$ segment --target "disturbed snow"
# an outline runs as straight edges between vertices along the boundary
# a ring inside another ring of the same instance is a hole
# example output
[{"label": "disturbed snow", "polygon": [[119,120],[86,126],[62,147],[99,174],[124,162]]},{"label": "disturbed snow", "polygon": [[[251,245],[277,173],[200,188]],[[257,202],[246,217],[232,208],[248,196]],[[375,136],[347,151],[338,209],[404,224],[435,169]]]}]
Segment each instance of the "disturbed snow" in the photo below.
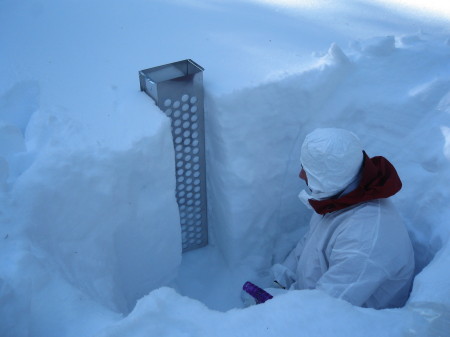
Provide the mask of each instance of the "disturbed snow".
[{"label": "disturbed snow", "polygon": [[[0,95],[0,256],[0,336],[143,336],[156,335],[235,336],[256,335],[261,336],[438,335],[450,330],[449,238],[450,124],[450,50],[448,35],[436,32],[407,34],[392,23],[377,31],[384,36],[354,40],[347,48],[332,43],[328,50],[321,45],[329,40],[310,20],[315,12],[296,14],[314,36],[306,45],[317,54],[301,67],[283,49],[286,44],[299,53],[306,50],[292,45],[298,36],[283,29],[296,21],[277,12],[271,22],[280,23],[272,34],[276,46],[249,45],[245,33],[236,43],[226,33],[226,25],[221,23],[214,31],[201,36],[205,11],[212,11],[216,18],[233,14],[236,28],[249,26],[237,9],[247,7],[241,4],[232,10],[213,1],[211,9],[200,4],[187,9],[200,20],[189,33],[178,38],[194,43],[200,37],[215,38],[213,47],[201,47],[199,52],[186,43],[180,45],[214,69],[211,76],[205,78],[210,246],[181,256],[178,210],[173,192],[175,187],[173,151],[169,122],[138,89],[136,70],[150,66],[144,56],[117,51],[116,41],[124,43],[123,50],[131,50],[130,33],[140,34],[145,23],[134,19],[146,5],[136,0],[126,13],[118,1],[111,4],[103,18],[97,18],[106,5],[101,1],[79,7],[49,1],[18,5],[7,1],[1,4],[11,15],[2,14],[3,27],[17,27],[19,34],[14,41],[4,33],[0,44],[11,46],[0,63],[1,80]],[[384,155],[397,167],[405,188],[393,198],[409,229],[416,251],[417,275],[411,297],[404,309],[378,311],[354,307],[317,291],[294,291],[261,305],[243,309],[239,299],[240,287],[247,279],[264,282],[270,264],[280,261],[303,233],[310,214],[295,197],[303,185],[297,177],[300,145],[305,135],[317,127],[343,127],[358,133],[369,155]],[[242,65],[228,63],[219,71],[220,54],[232,44],[242,46]],[[280,53],[271,78],[251,80],[256,68],[267,74],[265,62],[276,55]],[[180,56],[173,49],[164,49],[151,59],[156,65]],[[269,10],[257,6],[256,27],[262,27]],[[63,33],[54,28],[78,24],[82,16],[80,32],[96,32],[91,36],[69,29]],[[162,21],[178,5],[175,1],[160,6]],[[234,66],[254,69],[232,77],[226,72]],[[330,36],[339,42],[346,41],[347,35],[336,32]],[[78,52],[88,47],[96,52],[88,57]],[[254,55],[269,50],[263,61]],[[105,26],[97,28],[98,20],[104,20]],[[25,36],[37,30],[31,41]],[[393,37],[382,34],[391,28]],[[176,34],[170,27],[165,36]],[[43,46],[44,53],[32,53]],[[106,66],[111,61],[117,69]]]}]

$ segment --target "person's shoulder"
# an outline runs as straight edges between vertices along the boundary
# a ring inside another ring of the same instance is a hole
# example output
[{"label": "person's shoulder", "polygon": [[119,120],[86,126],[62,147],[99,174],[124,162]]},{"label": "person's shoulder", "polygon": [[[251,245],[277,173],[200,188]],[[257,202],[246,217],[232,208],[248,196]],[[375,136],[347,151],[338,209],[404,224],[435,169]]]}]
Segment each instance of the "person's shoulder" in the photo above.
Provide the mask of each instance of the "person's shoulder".
[{"label": "person's shoulder", "polygon": [[363,202],[360,203],[348,209],[349,213],[349,214],[353,214],[357,215],[367,213],[376,213],[382,211],[396,211],[394,206],[392,202],[389,198],[378,198],[380,199],[375,199]]},{"label": "person's shoulder", "polygon": [[344,220],[345,219],[350,219],[360,217],[366,217],[373,214],[377,213],[382,208],[386,207],[383,202],[379,199],[362,202],[351,206],[339,211],[334,212],[333,217]]},{"label": "person's shoulder", "polygon": [[386,213],[390,213],[390,206],[380,199],[377,199],[360,203],[342,211],[335,215],[335,221],[339,223],[339,230],[342,232],[357,232],[362,236],[370,236],[375,235],[376,230],[382,220]]}]

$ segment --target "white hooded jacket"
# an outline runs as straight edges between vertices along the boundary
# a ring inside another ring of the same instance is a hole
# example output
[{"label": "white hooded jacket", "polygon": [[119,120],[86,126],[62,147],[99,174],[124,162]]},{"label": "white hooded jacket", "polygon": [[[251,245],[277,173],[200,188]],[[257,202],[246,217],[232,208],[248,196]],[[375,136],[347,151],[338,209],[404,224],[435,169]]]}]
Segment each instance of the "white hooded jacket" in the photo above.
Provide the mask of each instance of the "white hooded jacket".
[{"label": "white hooded jacket", "polygon": [[[272,269],[275,279],[288,289],[320,289],[334,297],[343,299],[355,305],[377,309],[403,306],[409,295],[414,271],[414,254],[408,233],[392,202],[384,197],[396,192],[400,187],[391,188],[396,182],[401,183],[390,163],[382,157],[368,158],[361,149],[361,154],[353,149],[358,148],[359,140],[350,132],[337,129],[319,129],[307,136],[302,148],[302,164],[308,177],[310,172],[314,174],[315,186],[338,186],[339,173],[333,172],[327,174],[335,165],[344,173],[347,185],[334,197],[311,199],[307,201],[316,211],[311,220],[309,231],[282,264],[275,265]],[[339,155],[332,158],[327,170],[323,170],[324,158],[321,157],[320,169],[314,167],[317,161],[303,159],[324,156],[329,156],[334,151],[339,151]],[[313,190],[312,194],[323,196],[337,191]],[[353,176],[341,168],[346,165],[354,166],[347,168],[353,172]],[[346,143],[351,143],[349,154],[346,158]],[[310,146],[312,142],[319,145],[319,149]],[[387,165],[384,171],[377,166]],[[315,152],[304,155],[306,151]]]}]

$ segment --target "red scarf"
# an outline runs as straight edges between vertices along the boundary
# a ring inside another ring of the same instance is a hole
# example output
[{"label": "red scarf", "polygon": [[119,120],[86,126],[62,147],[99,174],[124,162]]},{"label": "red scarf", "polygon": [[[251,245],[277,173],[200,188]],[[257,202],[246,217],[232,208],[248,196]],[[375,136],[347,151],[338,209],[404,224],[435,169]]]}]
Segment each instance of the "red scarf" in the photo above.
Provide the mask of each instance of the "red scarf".
[{"label": "red scarf", "polygon": [[362,174],[360,182],[357,188],[344,196],[333,199],[320,200],[308,199],[310,204],[318,214],[325,214],[344,209],[357,204],[371,200],[382,198],[387,198],[395,194],[401,189],[402,185],[401,181],[393,165],[385,158],[380,156],[369,158],[365,152],[363,152],[364,156],[362,168]]}]

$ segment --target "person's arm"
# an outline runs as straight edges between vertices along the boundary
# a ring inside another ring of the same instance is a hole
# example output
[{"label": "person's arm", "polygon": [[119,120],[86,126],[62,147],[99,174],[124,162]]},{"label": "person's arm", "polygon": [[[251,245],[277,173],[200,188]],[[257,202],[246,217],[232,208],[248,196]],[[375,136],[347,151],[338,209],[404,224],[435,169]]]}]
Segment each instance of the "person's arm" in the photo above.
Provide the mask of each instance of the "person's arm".
[{"label": "person's arm", "polygon": [[297,276],[296,274],[299,256],[300,256],[302,252],[309,233],[306,233],[303,237],[282,263],[279,263],[272,266],[271,270],[274,280],[281,286],[286,289],[289,289],[297,280]]}]

